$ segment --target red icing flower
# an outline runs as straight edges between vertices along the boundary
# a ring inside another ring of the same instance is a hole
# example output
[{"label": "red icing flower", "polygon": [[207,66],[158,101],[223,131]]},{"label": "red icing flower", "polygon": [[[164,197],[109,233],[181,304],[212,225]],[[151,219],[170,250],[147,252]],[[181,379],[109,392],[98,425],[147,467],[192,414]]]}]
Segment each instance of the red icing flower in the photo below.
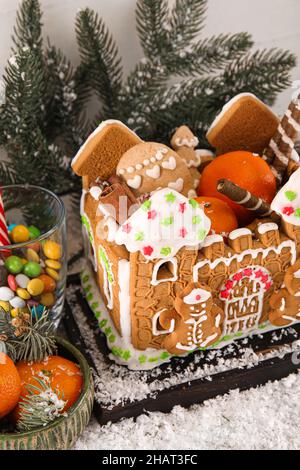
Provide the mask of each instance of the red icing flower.
[{"label": "red icing flower", "polygon": [[156,218],[157,214],[158,213],[154,210],[150,210],[150,212],[149,210],[147,214],[148,216],[148,220],[152,220]]},{"label": "red icing flower", "polygon": [[150,245],[148,246],[143,247],[143,254],[146,256],[151,256],[154,250],[153,251],[153,247],[151,247]]},{"label": "red icing flower", "polygon": [[183,238],[185,238],[188,232],[187,231],[184,227],[182,227],[179,232],[179,236]]},{"label": "red icing flower", "polygon": [[295,211],[293,207],[291,206],[285,206],[282,210],[282,211],[284,215],[291,216]]},{"label": "red icing flower", "polygon": [[128,234],[131,232],[132,228],[130,224],[128,222],[126,225],[125,223],[122,227],[122,231]]},{"label": "red icing flower", "polygon": [[262,275],[261,277],[261,281],[264,283],[268,282],[269,278],[268,275]]},{"label": "red icing flower", "polygon": [[271,282],[267,282],[265,285],[265,289],[268,290],[271,288],[272,283]]},{"label": "red icing flower", "polygon": [[234,286],[234,282],[230,280],[228,280],[225,285],[225,286],[227,290],[232,288]]},{"label": "red icing flower", "polygon": [[252,272],[253,271],[249,268],[247,268],[243,270],[243,274],[246,276],[251,276]]},{"label": "red icing flower", "polygon": [[222,292],[221,290],[220,296],[221,294],[221,298],[225,298],[225,299],[229,298],[230,294],[229,291],[225,290],[223,290]]},{"label": "red icing flower", "polygon": [[262,270],[258,270],[257,272],[256,270],[255,277],[258,278],[259,278],[263,276],[263,274]]},{"label": "red icing flower", "polygon": [[180,203],[179,206],[179,211],[180,213],[184,213],[186,209],[186,203],[184,202],[185,203]]},{"label": "red icing flower", "polygon": [[236,281],[240,281],[243,277],[242,273],[236,273],[233,277],[234,280]]},{"label": "red icing flower", "polygon": [[198,301],[201,299],[201,295],[199,293],[198,296],[197,294],[195,298],[197,302]]}]

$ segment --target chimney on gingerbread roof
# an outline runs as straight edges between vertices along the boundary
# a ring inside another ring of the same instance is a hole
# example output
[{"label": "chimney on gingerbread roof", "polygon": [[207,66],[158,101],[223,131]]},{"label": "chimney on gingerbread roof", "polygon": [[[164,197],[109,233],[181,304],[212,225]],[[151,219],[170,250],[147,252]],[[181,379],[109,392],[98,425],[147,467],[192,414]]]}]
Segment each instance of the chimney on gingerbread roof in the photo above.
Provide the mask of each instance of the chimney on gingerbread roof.
[{"label": "chimney on gingerbread roof", "polygon": [[123,154],[132,147],[142,142],[138,136],[121,122],[116,120],[108,120],[101,123],[91,135],[80,149],[71,164],[74,172],[79,176],[83,176],[83,185],[86,190],[89,186],[89,182],[94,182],[98,178],[102,180],[107,180],[110,176],[114,174],[118,163]]}]

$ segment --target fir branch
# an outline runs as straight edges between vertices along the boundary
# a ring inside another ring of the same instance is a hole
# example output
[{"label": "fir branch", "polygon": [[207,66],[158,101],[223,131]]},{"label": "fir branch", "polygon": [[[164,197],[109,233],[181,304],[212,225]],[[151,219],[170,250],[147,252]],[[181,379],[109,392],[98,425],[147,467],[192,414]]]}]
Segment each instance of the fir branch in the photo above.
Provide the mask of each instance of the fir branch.
[{"label": "fir branch", "polygon": [[52,390],[49,384],[49,379],[43,375],[41,378],[35,377],[36,385],[30,384],[26,385],[26,387],[28,394],[21,399],[19,406],[19,417],[16,426],[19,432],[24,432],[38,428],[42,428],[56,419],[61,415],[67,402],[63,400],[63,396],[56,390]]},{"label": "fir branch", "polygon": [[171,14],[170,23],[169,44],[170,50],[179,51],[186,47],[191,45],[192,41],[198,36],[202,29],[206,18],[205,15],[207,8],[207,0],[176,0]]},{"label": "fir branch", "polygon": [[41,51],[42,47],[42,15],[40,7],[40,4],[38,0],[23,0],[17,13],[16,25],[14,28],[14,32],[13,41],[17,49],[17,51],[25,47],[27,47],[33,51]]},{"label": "fir branch", "polygon": [[233,35],[223,34],[206,39],[201,40],[194,44],[191,49],[183,49],[178,53],[172,54],[165,59],[165,64],[169,72],[181,76],[205,74],[216,72],[232,62],[238,59],[246,53],[253,45],[253,41],[250,34],[241,32]]},{"label": "fir branch", "polygon": [[98,14],[87,8],[78,14],[76,20],[76,33],[82,64],[89,73],[89,81],[90,85],[96,92],[98,97],[103,105],[103,109],[113,117],[118,115],[118,97],[122,84],[122,69],[121,62],[116,44],[101,18],[99,18]]},{"label": "fir branch", "polygon": [[139,35],[140,42],[146,57],[156,60],[161,56],[168,41],[168,32],[166,28],[167,27],[169,12],[167,0],[137,0],[136,9],[136,19],[137,31]]}]

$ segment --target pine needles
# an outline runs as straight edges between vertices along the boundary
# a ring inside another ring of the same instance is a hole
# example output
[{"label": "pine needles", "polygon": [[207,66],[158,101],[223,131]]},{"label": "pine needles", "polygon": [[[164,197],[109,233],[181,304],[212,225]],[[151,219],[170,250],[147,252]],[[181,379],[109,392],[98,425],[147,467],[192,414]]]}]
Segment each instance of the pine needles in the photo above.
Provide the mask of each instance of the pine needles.
[{"label": "pine needles", "polygon": [[[115,40],[99,14],[88,8],[80,11],[76,17],[75,28],[81,63],[74,69],[64,54],[49,42],[45,45],[42,36],[42,15],[39,0],[23,0],[18,13],[13,39],[13,55],[8,64],[4,78],[6,89],[6,101],[0,108],[0,145],[7,151],[8,159],[0,164],[0,179],[2,184],[17,182],[39,184],[63,194],[79,189],[79,182],[70,171],[70,161],[87,135],[101,120],[114,118],[122,120],[146,140],[154,140],[168,143],[170,136],[179,125],[187,124],[198,137],[202,146],[206,146],[205,133],[209,125],[225,103],[236,94],[245,91],[254,93],[268,104],[273,104],[278,93],[290,86],[290,73],[295,64],[295,56],[290,52],[277,49],[254,51],[252,36],[245,32],[202,38],[201,33],[206,20],[207,0],[176,0],[170,9],[168,0],[136,0],[136,27],[144,55],[127,77],[124,77],[122,62]],[[88,126],[85,117],[88,102],[93,95],[100,106],[96,116]]]}]

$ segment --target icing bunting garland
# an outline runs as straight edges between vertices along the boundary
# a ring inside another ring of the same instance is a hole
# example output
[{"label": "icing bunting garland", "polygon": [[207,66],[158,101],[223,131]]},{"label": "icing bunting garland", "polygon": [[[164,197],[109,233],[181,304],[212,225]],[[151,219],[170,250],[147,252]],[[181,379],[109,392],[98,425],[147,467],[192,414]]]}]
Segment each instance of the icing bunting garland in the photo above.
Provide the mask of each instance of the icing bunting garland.
[{"label": "icing bunting garland", "polygon": [[293,173],[289,180],[281,189],[277,194],[273,201],[271,205],[272,210],[281,215],[284,220],[289,223],[296,226],[300,226],[300,168],[295,172]]}]

